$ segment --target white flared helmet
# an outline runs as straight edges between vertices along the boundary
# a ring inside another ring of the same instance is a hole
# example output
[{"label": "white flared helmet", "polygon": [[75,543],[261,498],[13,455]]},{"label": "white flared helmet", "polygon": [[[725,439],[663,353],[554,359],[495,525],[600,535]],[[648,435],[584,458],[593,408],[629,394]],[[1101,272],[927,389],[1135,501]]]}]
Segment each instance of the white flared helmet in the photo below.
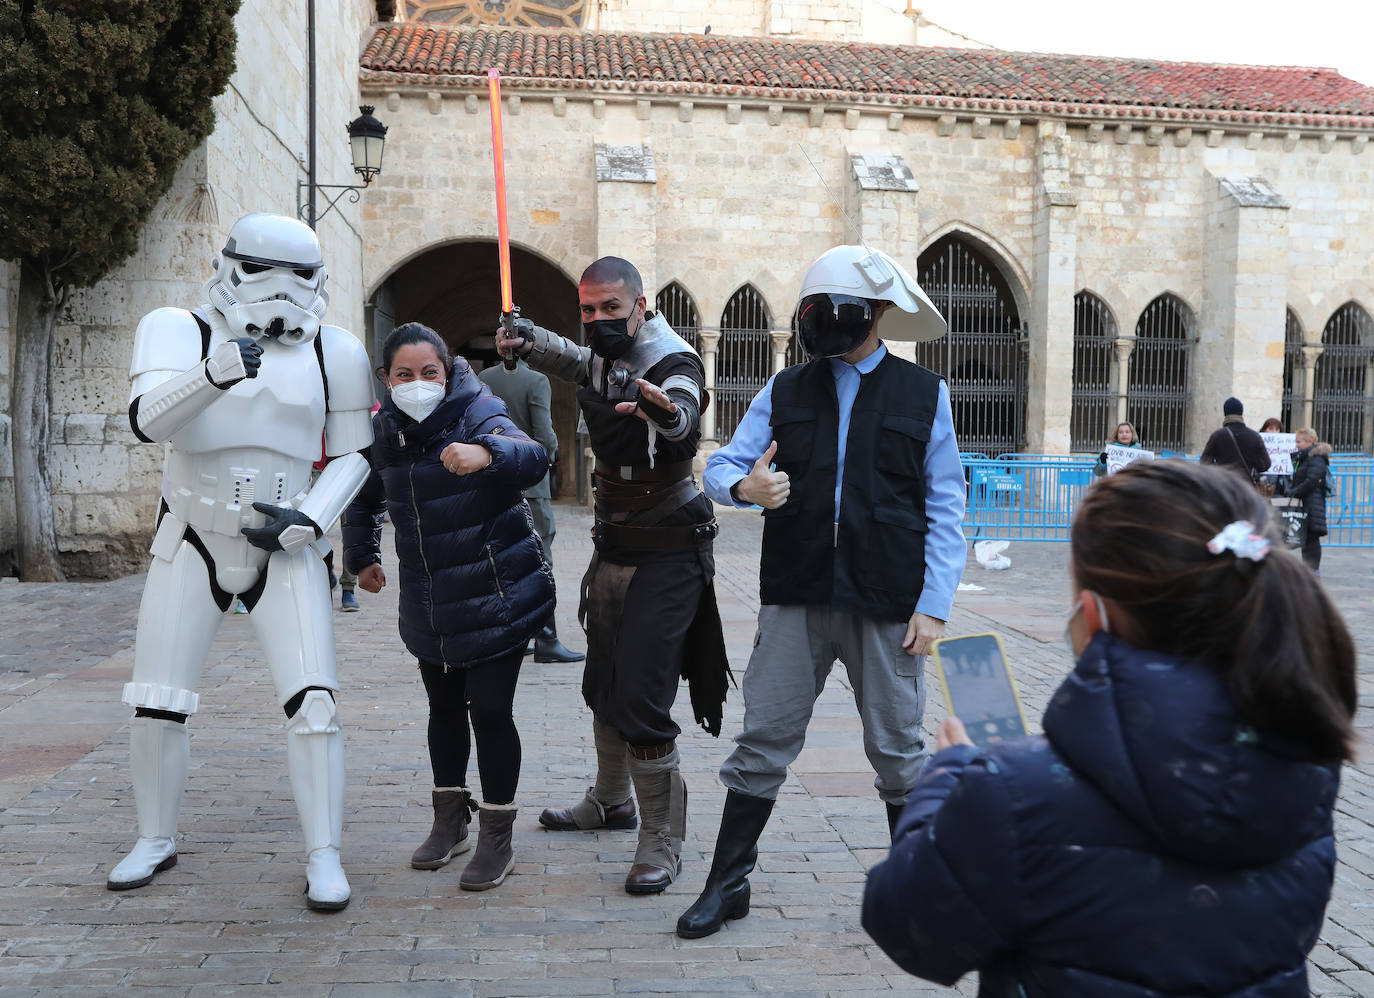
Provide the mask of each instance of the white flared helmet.
[{"label": "white flared helmet", "polygon": [[878,333],[884,340],[922,342],[939,338],[947,332],[947,324],[912,276],[893,258],[884,252],[857,245],[841,245],[828,250],[815,261],[806,273],[800,293],[800,299],[817,294],[836,294],[892,303],[896,307],[885,310],[878,323]]},{"label": "white flared helmet", "polygon": [[257,212],[241,218],[230,231],[225,247],[214,262],[214,275],[205,286],[209,304],[223,314],[233,335],[247,335],[257,340],[269,336],[288,344],[306,343],[316,336],[329,299],[324,287],[327,277],[316,232],[294,218]]}]

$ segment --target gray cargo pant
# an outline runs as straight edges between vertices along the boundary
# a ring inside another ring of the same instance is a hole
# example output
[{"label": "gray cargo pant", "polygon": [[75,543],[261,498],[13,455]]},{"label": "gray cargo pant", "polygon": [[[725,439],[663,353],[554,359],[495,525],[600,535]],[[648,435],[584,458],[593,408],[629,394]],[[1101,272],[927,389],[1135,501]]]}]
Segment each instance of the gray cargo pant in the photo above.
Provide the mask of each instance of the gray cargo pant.
[{"label": "gray cargo pant", "polygon": [[826,607],[766,606],[760,608],[755,644],[743,681],[745,711],[743,731],[736,737],[737,747],[719,770],[725,787],[750,796],[775,799],[788,767],[802,749],[814,706],[837,659],[845,665],[863,726],[865,752],[876,773],[875,786],[885,803],[904,805],[917,780],[927,756],[922,725],[924,706],[924,657],[910,656],[900,647],[908,624],[871,618]]}]

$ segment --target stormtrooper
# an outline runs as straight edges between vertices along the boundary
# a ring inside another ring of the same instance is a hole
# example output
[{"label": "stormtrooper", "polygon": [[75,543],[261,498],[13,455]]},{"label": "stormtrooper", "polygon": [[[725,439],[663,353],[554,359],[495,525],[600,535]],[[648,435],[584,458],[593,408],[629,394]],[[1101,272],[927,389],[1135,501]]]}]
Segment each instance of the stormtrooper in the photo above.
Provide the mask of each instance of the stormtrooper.
[{"label": "stormtrooper", "polygon": [[[292,218],[252,213],[235,223],[204,290],[208,303],[194,310],[161,307],[145,316],[136,329],[129,422],[140,441],[167,443],[159,515],[138,623],[133,678],[124,688],[123,701],[135,710],[130,733],[132,782],[138,815],[138,840],[106,881],[110,891],[141,887],[178,862],[174,837],[189,766],[188,718],[198,709],[197,685],[212,640],[223,617],[241,600],[268,662],[278,702],[285,706],[288,768],[307,850],[307,904],[318,911],[343,909],[351,892],[339,859],[344,781],[343,745],[334,698],[337,686],[324,534],[366,480],[368,465],[360,451],[370,444],[373,389],[365,348],[343,328],[320,324],[328,302],[320,245],[312,229]],[[322,432],[330,462],[311,486],[312,463],[319,458]]]}]

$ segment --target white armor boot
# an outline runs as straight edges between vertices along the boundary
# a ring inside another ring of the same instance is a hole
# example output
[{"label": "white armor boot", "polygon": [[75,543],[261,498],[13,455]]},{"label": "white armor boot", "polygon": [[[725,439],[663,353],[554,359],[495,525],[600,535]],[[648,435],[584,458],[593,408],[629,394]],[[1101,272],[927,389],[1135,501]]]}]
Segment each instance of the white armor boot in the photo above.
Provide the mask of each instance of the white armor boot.
[{"label": "white armor boot", "polygon": [[339,850],[342,834],[345,775],[343,742],[333,698],[324,690],[311,690],[306,693],[300,708],[287,724],[287,753],[290,776],[308,854],[307,876],[307,903],[310,908],[323,911],[342,910],[350,901],[350,887],[341,865]]},{"label": "white armor boot", "polygon": [[130,738],[132,784],[137,807],[139,837],[132,850],[111,872],[107,880],[109,890],[126,890],[141,887],[151,882],[155,874],[176,866],[177,856],[174,840],[181,798],[189,768],[189,740],[185,723],[150,717],[135,717],[131,723]]}]

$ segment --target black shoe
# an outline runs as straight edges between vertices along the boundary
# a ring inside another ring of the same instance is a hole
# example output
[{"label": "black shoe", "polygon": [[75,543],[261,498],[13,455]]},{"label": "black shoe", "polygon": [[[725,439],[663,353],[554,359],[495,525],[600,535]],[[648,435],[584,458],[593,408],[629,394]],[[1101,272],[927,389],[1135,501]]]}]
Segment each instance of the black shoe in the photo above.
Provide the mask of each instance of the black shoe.
[{"label": "black shoe", "polygon": [[885,802],[889,827],[890,838],[895,839],[895,832],[897,824],[904,810],[905,805],[896,805]]},{"label": "black shoe", "polygon": [[550,621],[535,637],[533,642],[534,658],[535,663],[566,663],[582,661],[585,656],[580,653],[575,653],[565,648],[558,639],[554,624]]},{"label": "black shoe", "polygon": [[711,867],[706,884],[699,898],[678,920],[676,930],[678,936],[685,939],[701,938],[716,933],[726,920],[743,918],[749,913],[750,889],[747,877],[754,867],[757,859],[757,844],[774,806],[774,800],[750,796],[729,790],[723,811]]}]

